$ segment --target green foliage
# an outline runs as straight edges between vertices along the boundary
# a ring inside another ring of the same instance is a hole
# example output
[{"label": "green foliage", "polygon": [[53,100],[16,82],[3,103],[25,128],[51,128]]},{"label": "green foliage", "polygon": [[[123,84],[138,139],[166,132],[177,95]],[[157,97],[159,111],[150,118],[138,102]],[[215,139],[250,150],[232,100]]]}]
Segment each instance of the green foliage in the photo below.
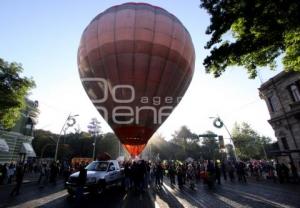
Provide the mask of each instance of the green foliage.
[{"label": "green foliage", "polygon": [[198,136],[197,135],[197,134],[191,132],[191,131],[187,126],[183,126],[178,130],[180,131],[175,131],[173,135],[173,139],[174,143],[179,143],[183,142],[186,143],[188,141],[194,142],[198,142],[199,140]]},{"label": "green foliage", "polygon": [[[235,0],[231,1],[223,0],[201,0],[201,7],[207,10],[211,17],[211,22],[206,31],[211,37],[204,48],[211,49],[210,54],[205,59],[203,63],[207,72],[214,74],[215,77],[219,77],[225,70],[229,66],[237,65],[238,66],[244,66],[247,70],[250,78],[255,78],[257,75],[257,67],[268,66],[273,70],[275,67],[275,60],[280,54],[284,54],[283,63],[286,71],[296,71],[300,72],[300,13],[300,0],[294,0],[285,1],[281,0]],[[223,38],[225,34],[232,34],[233,38],[227,39]]]},{"label": "green foliage", "polygon": [[[93,151],[93,146],[94,138],[90,136],[90,134],[86,132],[78,132],[74,133],[67,134],[61,137],[58,152],[58,158],[70,159],[74,157],[92,157]],[[36,130],[34,138],[32,142],[33,147],[38,157],[48,157],[53,158],[55,153],[56,142],[59,136],[48,131],[40,130]],[[117,158],[119,151],[119,142],[117,137],[112,133],[106,133],[97,137],[96,141],[96,153],[102,152],[106,152],[112,156],[112,158]]]},{"label": "green foliage", "polygon": [[34,87],[35,85],[34,81],[30,78],[24,77],[19,76],[24,71],[21,65],[14,62],[10,63],[6,62],[0,58],[0,126],[1,126],[7,129],[12,128],[18,119],[20,115],[20,111],[25,107],[25,97],[28,93],[30,89]]},{"label": "green foliage", "polygon": [[233,160],[235,157],[234,149],[232,144],[226,144],[225,147],[227,152],[227,156],[231,159]]},{"label": "green foliage", "polygon": [[290,71],[294,70],[299,72],[300,70],[300,27],[292,31],[286,33],[284,37],[284,41],[286,46],[286,53],[284,58],[283,59],[283,63],[285,66],[286,70]]},{"label": "green foliage", "polygon": [[40,130],[36,130],[34,136],[34,138],[32,142],[32,145],[37,155],[37,156],[50,157],[54,157],[55,149],[56,142],[58,137],[54,134],[49,131]]},{"label": "green foliage", "polygon": [[[188,127],[184,126],[182,126],[179,131],[175,131],[173,138],[170,142],[181,148],[176,151],[181,151],[180,158],[176,157],[171,159],[186,159],[187,157],[191,157],[195,159],[220,159],[220,156],[218,143],[216,139],[211,137],[204,137],[201,142],[200,144],[199,142],[199,138],[196,134],[191,132]],[[175,150],[174,149],[173,147],[168,154],[169,156],[175,154],[171,152]],[[204,134],[215,134],[214,132],[208,131]]]},{"label": "green foliage", "polygon": [[[203,156],[202,157],[206,159],[213,160],[221,157],[219,150],[219,145],[216,138],[214,137],[204,137],[202,141],[202,145],[201,148]],[[214,132],[208,131],[204,134],[215,134]]]},{"label": "green foliage", "polygon": [[265,157],[263,147],[271,142],[271,139],[267,137],[263,136],[261,136],[254,130],[251,127],[248,123],[243,122],[240,124],[235,123],[232,133],[233,140],[236,148],[236,152],[239,158],[243,160],[256,159],[261,159]]},{"label": "green foliage", "polygon": [[160,158],[163,159],[171,160],[176,158],[177,159],[184,160],[185,158],[185,154],[184,150],[183,143],[180,145],[170,142],[166,141],[165,138],[160,135],[156,135],[156,136],[152,138],[146,148],[149,148],[150,144],[151,146],[152,156],[155,157],[156,157],[158,154]]},{"label": "green foliage", "polygon": [[97,146],[96,146],[98,154],[100,152],[107,152],[113,158],[117,158],[119,153],[119,140],[115,134],[113,133],[107,133],[102,136],[104,137],[100,137],[98,140]]},{"label": "green foliage", "polygon": [[[222,158],[219,149],[219,145],[217,139],[213,137],[201,137],[200,141],[196,134],[191,132],[186,126],[184,126],[174,133],[173,137],[170,141],[166,141],[162,135],[155,135],[149,142],[144,152],[149,153],[149,149],[151,145],[151,155],[153,160],[158,154],[161,160],[184,160],[189,157],[196,159],[200,159],[213,160]],[[271,140],[268,137],[260,136],[246,122],[241,124],[236,124],[232,134],[235,145],[236,145],[237,153],[241,159],[247,159],[251,158],[260,159],[264,157],[264,153],[262,149],[262,143],[266,146],[270,145]],[[78,132],[65,135],[61,137],[58,153],[58,158],[70,159],[74,157],[92,157],[93,151],[93,145],[94,139],[89,133],[83,132]],[[35,130],[35,137],[32,143],[38,157],[54,157],[55,151],[55,147],[58,136],[48,131],[40,130]],[[117,158],[119,155],[119,141],[115,134],[111,133],[106,133],[97,137],[96,148],[96,153],[106,152],[112,156],[112,158]],[[226,146],[232,158],[233,158],[233,151],[232,146],[227,144]],[[205,134],[210,135],[215,133],[208,130]],[[186,136],[190,135],[190,139]],[[185,139],[179,137],[187,137]]]}]

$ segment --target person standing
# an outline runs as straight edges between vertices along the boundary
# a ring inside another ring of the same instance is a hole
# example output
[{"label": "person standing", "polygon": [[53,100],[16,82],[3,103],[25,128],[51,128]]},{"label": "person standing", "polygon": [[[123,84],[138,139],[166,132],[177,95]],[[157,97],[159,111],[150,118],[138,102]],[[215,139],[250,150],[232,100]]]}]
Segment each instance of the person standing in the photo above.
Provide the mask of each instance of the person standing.
[{"label": "person standing", "polygon": [[237,165],[238,181],[241,182],[247,183],[245,182],[247,182],[246,178],[245,174],[246,176],[245,169],[246,166],[241,160]]},{"label": "person standing", "polygon": [[250,172],[250,174],[253,178],[254,174],[254,168],[252,162],[250,162],[249,166]]},{"label": "person standing", "polygon": [[298,183],[299,182],[299,178],[297,169],[294,163],[292,162],[290,162],[291,171],[293,179],[294,184],[295,183]]},{"label": "person standing", "polygon": [[157,188],[158,188],[160,189],[162,185],[162,183],[163,183],[161,179],[162,179],[163,171],[163,169],[160,163],[159,162],[156,166],[155,172],[156,184]]},{"label": "person standing", "polygon": [[47,169],[47,165],[46,163],[42,163],[40,170],[40,176],[38,182],[40,185],[40,186],[38,187],[43,188],[46,183],[47,179],[46,173]]},{"label": "person standing", "polygon": [[283,183],[284,182],[284,178],[282,168],[280,163],[276,163],[275,168],[276,168],[276,172],[279,180],[279,183]]},{"label": "person standing", "polygon": [[4,172],[3,168],[4,169],[2,164],[0,164],[0,185],[3,184],[4,178],[4,173],[2,172]]},{"label": "person standing", "polygon": [[196,177],[195,170],[193,166],[191,165],[193,164],[188,164],[187,174],[187,178],[189,182],[190,187],[193,191],[194,190]]},{"label": "person standing", "polygon": [[16,169],[16,186],[15,186],[10,194],[11,196],[18,195],[19,195],[22,182],[23,182],[24,172],[24,167],[22,163],[20,162]]},{"label": "person standing", "polygon": [[169,167],[168,171],[170,180],[171,186],[175,185],[175,180],[176,172],[174,164],[171,164]]},{"label": "person standing", "polygon": [[125,178],[125,190],[128,191],[131,187],[131,183],[130,179],[131,175],[131,171],[130,162],[128,161],[129,162],[125,162],[124,170]]},{"label": "person standing", "polygon": [[183,187],[183,176],[184,178],[183,174],[182,165],[179,165],[177,169],[177,179],[178,183],[177,183],[179,188],[182,189]]},{"label": "person standing", "polygon": [[213,188],[215,180],[216,175],[216,171],[213,161],[209,160],[207,166],[207,183],[209,188]]},{"label": "person standing", "polygon": [[145,177],[146,169],[145,165],[144,160],[139,160],[137,164],[136,174],[137,184],[137,189],[138,193],[142,193],[143,190],[144,192],[144,183],[145,185],[144,181]]},{"label": "person standing", "polygon": [[215,171],[216,179],[219,186],[221,183],[221,170],[219,166],[219,164],[216,160],[215,165]]},{"label": "person standing", "polygon": [[226,182],[227,180],[227,169],[225,161],[224,160],[221,164],[221,168],[223,177]]},{"label": "person standing", "polygon": [[69,177],[71,173],[71,167],[70,166],[66,161],[63,167],[63,172],[62,170],[63,174],[64,182],[66,185],[66,181],[67,183]]},{"label": "person standing", "polygon": [[12,163],[11,163],[8,168],[7,174],[8,176],[8,184],[11,184],[13,176],[14,176],[15,172],[14,164]]},{"label": "person standing", "polygon": [[228,163],[228,167],[229,177],[231,182],[234,182],[235,178],[234,177],[234,169],[235,171],[234,165],[230,162]]},{"label": "person standing", "polygon": [[290,182],[289,179],[289,168],[283,163],[281,163],[282,171],[284,180],[289,183]]},{"label": "person standing", "polygon": [[86,182],[87,176],[87,170],[86,170],[84,165],[82,163],[79,169],[79,174],[77,184],[77,199],[80,200],[82,199],[84,192],[84,186]]},{"label": "person standing", "polygon": [[50,183],[54,184],[55,186],[56,184],[56,180],[59,170],[57,165],[55,161],[53,162],[52,163],[50,167]]}]

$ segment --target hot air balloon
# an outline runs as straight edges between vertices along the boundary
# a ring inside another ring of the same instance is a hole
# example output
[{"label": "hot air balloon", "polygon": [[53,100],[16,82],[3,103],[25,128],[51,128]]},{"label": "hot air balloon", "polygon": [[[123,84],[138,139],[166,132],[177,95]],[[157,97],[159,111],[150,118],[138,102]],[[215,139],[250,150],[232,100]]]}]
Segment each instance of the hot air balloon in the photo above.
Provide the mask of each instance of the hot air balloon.
[{"label": "hot air balloon", "polygon": [[190,34],[180,21],[173,15],[162,8],[143,3],[127,3],[120,5],[114,6],[97,15],[86,28],[82,35],[78,52],[78,65],[80,77],[84,88],[94,105],[111,127],[121,142],[131,155],[135,156],[140,154],[146,145],[149,139],[175,108],[191,82],[194,70],[195,52]]}]

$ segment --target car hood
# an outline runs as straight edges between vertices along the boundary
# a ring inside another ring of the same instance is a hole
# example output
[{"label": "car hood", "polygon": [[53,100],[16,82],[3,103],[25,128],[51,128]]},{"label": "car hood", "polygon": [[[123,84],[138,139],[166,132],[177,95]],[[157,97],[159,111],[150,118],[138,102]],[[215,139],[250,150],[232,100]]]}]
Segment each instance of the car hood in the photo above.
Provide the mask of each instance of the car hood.
[{"label": "car hood", "polygon": [[[104,177],[104,176],[106,172],[104,171],[87,171],[87,178],[92,177],[100,178]],[[79,177],[79,172],[76,172],[72,174],[71,173],[70,177],[75,177],[73,178]]]}]

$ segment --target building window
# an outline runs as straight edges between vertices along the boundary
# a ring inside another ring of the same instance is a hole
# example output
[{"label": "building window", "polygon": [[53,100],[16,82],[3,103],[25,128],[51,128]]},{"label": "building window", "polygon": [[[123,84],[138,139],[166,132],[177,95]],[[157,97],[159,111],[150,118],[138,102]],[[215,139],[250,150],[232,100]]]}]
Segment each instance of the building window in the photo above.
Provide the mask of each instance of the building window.
[{"label": "building window", "polygon": [[271,112],[275,112],[276,111],[275,102],[275,97],[274,96],[270,96],[269,98],[268,96],[268,101],[271,111]]},{"label": "building window", "polygon": [[283,147],[285,150],[289,150],[289,145],[288,145],[286,137],[282,137],[281,140]]},{"label": "building window", "polygon": [[293,100],[294,101],[296,102],[300,101],[300,94],[299,89],[296,84],[293,84],[289,86],[289,90],[292,98]]}]

